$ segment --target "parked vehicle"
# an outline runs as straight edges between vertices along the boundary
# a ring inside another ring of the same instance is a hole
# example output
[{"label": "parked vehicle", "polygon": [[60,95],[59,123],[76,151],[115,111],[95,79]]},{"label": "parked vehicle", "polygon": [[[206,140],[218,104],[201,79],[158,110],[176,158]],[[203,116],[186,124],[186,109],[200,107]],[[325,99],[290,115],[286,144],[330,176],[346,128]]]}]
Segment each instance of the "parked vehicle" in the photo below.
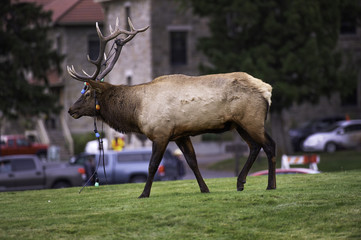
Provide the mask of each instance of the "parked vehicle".
[{"label": "parked vehicle", "polygon": [[[132,183],[139,182],[144,182],[147,180],[149,163],[152,151],[151,148],[143,148],[141,149],[137,149],[131,150],[125,149],[122,151],[106,151],[104,154],[104,162],[107,180],[108,184]],[[177,158],[168,150],[166,150],[157,172],[154,180],[173,180],[180,179],[185,175],[184,164]],[[82,153],[82,154],[72,158],[70,162],[76,165],[81,165],[85,166],[87,161],[90,159],[95,159],[95,167],[98,166],[99,154]],[[101,184],[106,183],[103,168],[103,162],[101,157],[98,172],[97,173]],[[88,173],[87,176],[92,175]]]},{"label": "parked vehicle", "polygon": [[294,151],[301,151],[303,146],[303,141],[310,135],[316,132],[322,131],[322,130],[339,121],[345,120],[345,118],[343,117],[326,117],[328,118],[317,119],[307,122],[302,125],[298,128],[291,129],[289,130],[289,134]]},{"label": "parked vehicle", "polygon": [[303,148],[306,151],[320,151],[333,152],[339,149],[349,149],[359,147],[361,146],[361,120],[351,120],[347,121],[342,121],[338,122],[321,132],[316,133],[311,135],[304,141]]},{"label": "parked vehicle", "polygon": [[85,171],[83,167],[77,166],[71,166],[66,163],[61,164],[59,163],[44,163],[35,155],[14,155],[8,156],[0,157],[0,191],[28,190],[33,189],[62,188],[76,186],[80,186],[84,183],[85,177]]},{"label": "parked vehicle", "polygon": [[46,158],[47,155],[48,145],[35,143],[30,142],[25,136],[21,135],[3,135],[5,136],[1,136],[1,147],[0,156],[14,155],[27,154],[33,154],[37,155],[42,158],[42,157]]},{"label": "parked vehicle", "polygon": [[[276,174],[316,174],[321,172],[319,171],[307,168],[291,168],[287,169],[276,169]],[[263,170],[261,171],[260,171],[250,174],[250,176],[255,176],[268,175],[268,170]]]}]

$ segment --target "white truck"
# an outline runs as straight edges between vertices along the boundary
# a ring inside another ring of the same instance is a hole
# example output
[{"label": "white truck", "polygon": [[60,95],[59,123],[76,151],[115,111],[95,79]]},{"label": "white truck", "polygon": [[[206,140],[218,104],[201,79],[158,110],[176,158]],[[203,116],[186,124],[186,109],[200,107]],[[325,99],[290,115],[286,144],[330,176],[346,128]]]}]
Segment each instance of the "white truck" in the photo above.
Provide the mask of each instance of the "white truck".
[{"label": "white truck", "polygon": [[[100,159],[100,164],[97,173],[100,183],[101,184],[105,184],[107,180],[108,184],[132,183],[139,182],[145,182],[148,175],[148,171],[149,161],[152,153],[151,148],[142,148],[140,149],[131,149],[133,150],[126,149],[122,151],[106,151],[104,156],[105,170],[107,179],[106,180],[105,179],[102,160],[102,156]],[[155,180],[174,180],[181,179],[185,174],[184,166],[181,160],[177,158],[168,150],[166,150],[155,177]],[[83,153],[73,158],[72,158],[70,162],[75,165],[84,166],[86,170],[91,168],[86,167],[89,163],[90,160],[92,163],[92,170],[88,170],[87,174],[89,178],[97,168],[99,159],[99,153],[95,154],[89,153]]]}]

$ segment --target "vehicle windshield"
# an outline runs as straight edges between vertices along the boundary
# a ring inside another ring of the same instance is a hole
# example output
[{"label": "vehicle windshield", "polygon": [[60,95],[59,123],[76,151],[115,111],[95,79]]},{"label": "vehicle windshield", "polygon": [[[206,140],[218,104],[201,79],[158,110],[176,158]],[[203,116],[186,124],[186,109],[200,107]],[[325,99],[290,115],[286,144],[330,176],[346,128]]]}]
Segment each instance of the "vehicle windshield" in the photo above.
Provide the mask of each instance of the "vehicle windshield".
[{"label": "vehicle windshield", "polygon": [[341,118],[325,118],[323,119],[316,119],[305,122],[299,126],[301,127],[299,128],[306,129],[314,129],[319,131],[320,130],[328,129],[331,125],[332,126],[339,121],[343,121],[343,119]]},{"label": "vehicle windshield", "polygon": [[307,121],[301,124],[300,127],[301,128],[309,128],[313,126],[311,125],[313,125],[317,122],[314,120],[310,120],[312,121]]},{"label": "vehicle windshield", "polygon": [[317,131],[322,130],[326,128],[330,125],[330,123],[321,121],[319,120],[310,120],[312,121],[308,121],[302,124],[300,128],[302,129],[319,130]]},{"label": "vehicle windshield", "polygon": [[340,124],[337,123],[333,124],[329,126],[322,130],[324,131],[321,132],[331,132],[335,130],[335,129],[339,127],[339,125]]}]

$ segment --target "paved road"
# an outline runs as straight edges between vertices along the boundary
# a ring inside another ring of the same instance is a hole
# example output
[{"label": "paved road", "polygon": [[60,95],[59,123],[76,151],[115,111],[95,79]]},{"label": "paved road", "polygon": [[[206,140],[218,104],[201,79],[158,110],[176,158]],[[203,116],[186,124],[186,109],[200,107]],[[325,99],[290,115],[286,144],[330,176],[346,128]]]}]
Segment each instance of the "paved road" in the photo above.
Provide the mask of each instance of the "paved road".
[{"label": "paved road", "polygon": [[[234,173],[233,172],[217,171],[213,171],[202,169],[200,169],[202,175],[204,179],[215,178],[221,178],[230,177],[234,177]],[[190,169],[191,168],[187,167],[186,174],[183,178],[185,180],[195,179],[195,177],[193,173]]]},{"label": "paved road", "polygon": [[[206,179],[209,178],[219,178],[230,177],[234,177],[234,173],[233,172],[223,171],[215,171],[207,170],[206,167],[207,165],[215,163],[219,161],[225,160],[225,159],[233,157],[233,155],[231,154],[217,154],[213,155],[209,155],[197,156],[198,162],[202,176]],[[185,179],[195,179],[195,177],[192,171],[187,164],[185,160],[184,159],[184,164],[186,171],[186,175],[182,178]]]}]

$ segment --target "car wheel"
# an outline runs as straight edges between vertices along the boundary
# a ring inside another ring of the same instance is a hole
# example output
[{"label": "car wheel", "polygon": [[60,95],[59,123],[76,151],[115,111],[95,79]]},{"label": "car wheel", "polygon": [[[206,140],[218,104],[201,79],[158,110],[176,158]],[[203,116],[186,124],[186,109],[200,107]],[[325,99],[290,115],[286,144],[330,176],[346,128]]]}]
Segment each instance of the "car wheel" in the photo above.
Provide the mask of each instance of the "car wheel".
[{"label": "car wheel", "polygon": [[47,160],[47,152],[43,151],[42,151],[40,152],[39,152],[36,154],[39,158],[40,160],[45,161]]},{"label": "car wheel", "polygon": [[330,153],[331,152],[335,152],[337,150],[337,146],[336,144],[332,142],[328,142],[325,147],[325,151]]},{"label": "car wheel", "polygon": [[66,188],[71,187],[71,184],[67,183],[69,182],[63,181],[58,181],[60,182],[56,182],[53,186],[53,188],[58,189],[62,188]]},{"label": "car wheel", "polygon": [[147,178],[146,176],[142,175],[134,175],[136,176],[132,176],[130,180],[130,183],[142,183],[146,182]]},{"label": "car wheel", "polygon": [[304,143],[306,139],[302,139],[301,141],[300,139],[298,150],[304,152],[305,152],[304,145]]}]

